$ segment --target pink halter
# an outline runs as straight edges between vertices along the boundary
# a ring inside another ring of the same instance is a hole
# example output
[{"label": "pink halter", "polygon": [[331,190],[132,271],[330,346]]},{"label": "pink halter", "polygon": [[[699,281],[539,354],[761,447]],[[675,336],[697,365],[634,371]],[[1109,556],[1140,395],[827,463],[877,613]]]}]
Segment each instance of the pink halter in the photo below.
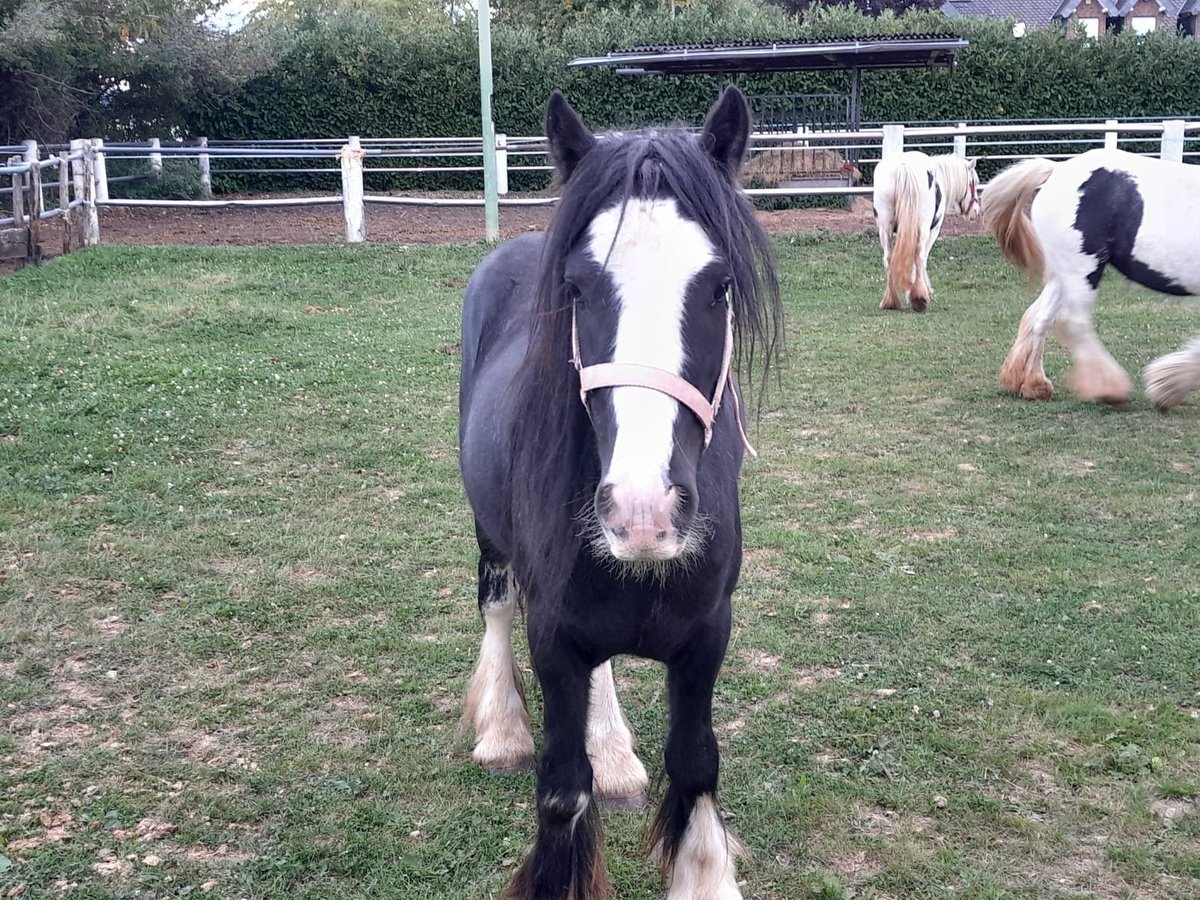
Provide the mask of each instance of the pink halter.
[{"label": "pink halter", "polygon": [[[725,295],[726,313],[726,329],[721,370],[711,402],[693,385],[678,375],[656,367],[624,363],[603,363],[587,366],[582,365],[579,346],[575,304],[572,305],[572,363],[579,375],[581,400],[586,408],[588,393],[594,389],[622,386],[633,386],[652,389],[671,397],[692,411],[704,427],[704,448],[711,442],[713,423],[718,413],[725,388],[732,380],[731,367],[734,339],[734,313],[731,294],[728,290]],[[737,390],[731,390],[738,430],[747,453],[753,458],[757,458],[757,454],[747,437],[740,412]]]}]

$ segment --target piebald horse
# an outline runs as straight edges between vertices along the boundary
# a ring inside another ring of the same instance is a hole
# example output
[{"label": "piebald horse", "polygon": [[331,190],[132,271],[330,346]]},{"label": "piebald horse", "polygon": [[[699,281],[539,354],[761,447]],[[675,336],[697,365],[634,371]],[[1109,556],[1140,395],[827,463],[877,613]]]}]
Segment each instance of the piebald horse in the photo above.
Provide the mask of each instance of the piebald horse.
[{"label": "piebald horse", "polygon": [[929,156],[916,150],[886,156],[875,167],[873,204],[887,279],[881,309],[900,309],[906,293],[913,312],[924,312],[934,294],[926,270],[930,251],[939,234],[946,214],[951,211],[971,218],[979,211],[977,162],[953,155]]},{"label": "piebald horse", "polygon": [[[1126,402],[1133,392],[1129,376],[1107,351],[1092,327],[1092,311],[1101,277],[1109,264],[1136,283],[1166,294],[1188,295],[1200,294],[1200,262],[1194,230],[1200,218],[1200,167],[1149,158],[1114,149],[1096,149],[1063,161],[1031,159],[1007,168],[988,185],[983,205],[985,223],[1008,258],[1031,275],[1044,280],[1043,291],[1023,315],[1017,337],[999,375],[1004,387],[1026,399],[1048,399],[1054,390],[1042,367],[1046,331],[1052,323],[1074,359],[1068,383],[1081,398],[1115,404]],[[1200,385],[1200,339],[1198,335],[1180,350],[1161,357],[1144,368],[1143,376],[1147,397],[1159,411],[1170,410]]]},{"label": "piebald horse", "polygon": [[486,629],[465,710],[475,732],[474,760],[489,770],[513,770],[533,763],[534,743],[510,641],[514,609],[523,602],[533,668],[544,698],[543,748],[537,767],[537,840],[505,894],[523,900],[594,900],[611,895],[599,842],[598,802],[643,806],[647,779],[616,696],[610,659],[628,653],[666,663],[670,719],[664,764],[669,783],[650,833],[672,900],[740,898],[734,864],[740,846],[717,810],[719,747],[712,728],[713,690],[731,631],[731,601],[742,558],[738,481],[745,443],[733,366],[758,357],[766,374],[782,316],[769,243],[736,183],[750,135],[750,111],[742,93],[730,86],[712,107],[700,136],[679,130],[594,136],[558,92],[550,96],[545,127],[563,192],[547,234],[522,236],[496,249],[479,265],[465,290],[460,418],[461,470],[479,542],[479,605]]}]

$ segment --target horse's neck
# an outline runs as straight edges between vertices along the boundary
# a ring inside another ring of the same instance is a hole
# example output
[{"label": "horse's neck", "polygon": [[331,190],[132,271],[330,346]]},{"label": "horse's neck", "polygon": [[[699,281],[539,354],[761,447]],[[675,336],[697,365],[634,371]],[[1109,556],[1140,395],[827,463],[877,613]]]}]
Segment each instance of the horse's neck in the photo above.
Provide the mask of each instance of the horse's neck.
[{"label": "horse's neck", "polygon": [[937,173],[946,193],[948,203],[958,203],[965,198],[968,193],[970,180],[964,160],[954,155],[933,158]]}]

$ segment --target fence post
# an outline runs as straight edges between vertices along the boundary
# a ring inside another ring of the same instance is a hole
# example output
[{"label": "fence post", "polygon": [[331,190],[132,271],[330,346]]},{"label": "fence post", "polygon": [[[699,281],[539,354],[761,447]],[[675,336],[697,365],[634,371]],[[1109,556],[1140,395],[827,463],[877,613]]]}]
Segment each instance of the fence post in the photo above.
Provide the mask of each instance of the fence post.
[{"label": "fence post", "polygon": [[95,200],[99,202],[105,202],[109,200],[109,190],[106,167],[106,158],[103,152],[104,142],[102,138],[95,138],[91,141],[95,149],[93,157],[93,177],[95,181]]},{"label": "fence post", "polygon": [[[204,199],[210,199],[212,195],[210,158],[207,153],[201,152],[199,155],[199,166],[201,190]],[[207,137],[200,137],[198,141],[200,148],[208,148],[208,141]]]},{"label": "fence post", "polygon": [[1183,163],[1185,131],[1185,120],[1164,120],[1160,159]]},{"label": "fence post", "polygon": [[[24,201],[24,191],[25,179],[19,171],[12,175],[12,209],[15,227],[20,228],[24,225],[25,206]],[[11,156],[6,163],[11,166],[18,166],[25,160],[20,156]]]},{"label": "fence post", "polygon": [[883,139],[881,156],[884,158],[904,151],[904,126],[901,124],[889,124],[883,126]]},{"label": "fence post", "polygon": [[359,243],[366,241],[365,216],[363,193],[363,160],[364,156],[358,136],[350,136],[346,145],[339,154],[341,162],[343,208],[347,243]]},{"label": "fence post", "polygon": [[[31,191],[29,199],[29,205],[40,211],[43,206],[40,196],[35,200],[32,195],[33,175],[39,161],[39,148],[36,140],[26,140],[22,142],[24,148],[23,155],[23,160],[30,165],[31,169],[26,181]],[[40,191],[40,170],[37,179]]]},{"label": "fence post", "polygon": [[967,137],[966,130],[967,126],[965,122],[958,122],[956,128],[959,133],[953,137],[954,155],[960,158],[966,158],[967,154]]},{"label": "fence post", "polygon": [[[70,155],[81,154],[71,161],[73,195],[75,203],[83,200],[85,188],[86,174],[85,158],[83,158],[85,143],[84,139],[71,139],[70,144]],[[78,205],[71,210],[73,246],[77,248],[82,245],[82,236],[84,229],[84,208]]]},{"label": "fence post", "polygon": [[27,259],[37,266],[41,261],[40,225],[43,206],[42,199],[41,171],[38,165],[36,146],[35,144],[34,155],[29,172],[29,188],[30,202],[27,250]]},{"label": "fence post", "polygon": [[[1105,149],[1117,149],[1118,143],[1118,133],[1114,130],[1105,131],[1104,140],[1104,145]],[[1118,120],[1112,119],[1108,119],[1105,124],[1110,128],[1114,129],[1119,124]]]},{"label": "fence post", "polygon": [[69,182],[71,165],[68,152],[60,152],[58,156],[59,160],[59,181],[58,186],[60,217],[62,221],[63,249],[64,255],[71,253],[72,221],[70,206],[70,186]]},{"label": "fence post", "polygon": [[505,195],[509,192],[508,177],[508,165],[507,134],[497,133],[496,139],[497,183],[497,195]]},{"label": "fence post", "polygon": [[96,246],[99,242],[99,227],[98,210],[96,205],[97,181],[95,174],[95,168],[97,153],[93,142],[85,141],[84,146],[83,211],[82,242],[83,246]]},{"label": "fence post", "polygon": [[162,154],[154,151],[161,149],[161,142],[159,138],[151,138],[149,141],[150,150],[149,157],[149,162],[152,174],[157,175],[161,175],[163,167],[163,161]]}]

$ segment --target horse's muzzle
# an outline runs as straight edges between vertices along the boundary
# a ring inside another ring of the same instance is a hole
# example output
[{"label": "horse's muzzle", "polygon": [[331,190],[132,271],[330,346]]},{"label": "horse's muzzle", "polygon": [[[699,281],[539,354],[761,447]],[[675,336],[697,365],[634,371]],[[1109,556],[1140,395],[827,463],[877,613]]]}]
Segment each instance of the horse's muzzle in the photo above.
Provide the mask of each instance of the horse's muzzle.
[{"label": "horse's muzzle", "polygon": [[679,505],[680,491],[675,485],[666,489],[636,490],[619,485],[604,484],[597,491],[595,501],[597,515],[610,551],[616,559],[624,561],[665,561],[677,558],[684,551],[685,541],[675,522],[675,515]]}]

